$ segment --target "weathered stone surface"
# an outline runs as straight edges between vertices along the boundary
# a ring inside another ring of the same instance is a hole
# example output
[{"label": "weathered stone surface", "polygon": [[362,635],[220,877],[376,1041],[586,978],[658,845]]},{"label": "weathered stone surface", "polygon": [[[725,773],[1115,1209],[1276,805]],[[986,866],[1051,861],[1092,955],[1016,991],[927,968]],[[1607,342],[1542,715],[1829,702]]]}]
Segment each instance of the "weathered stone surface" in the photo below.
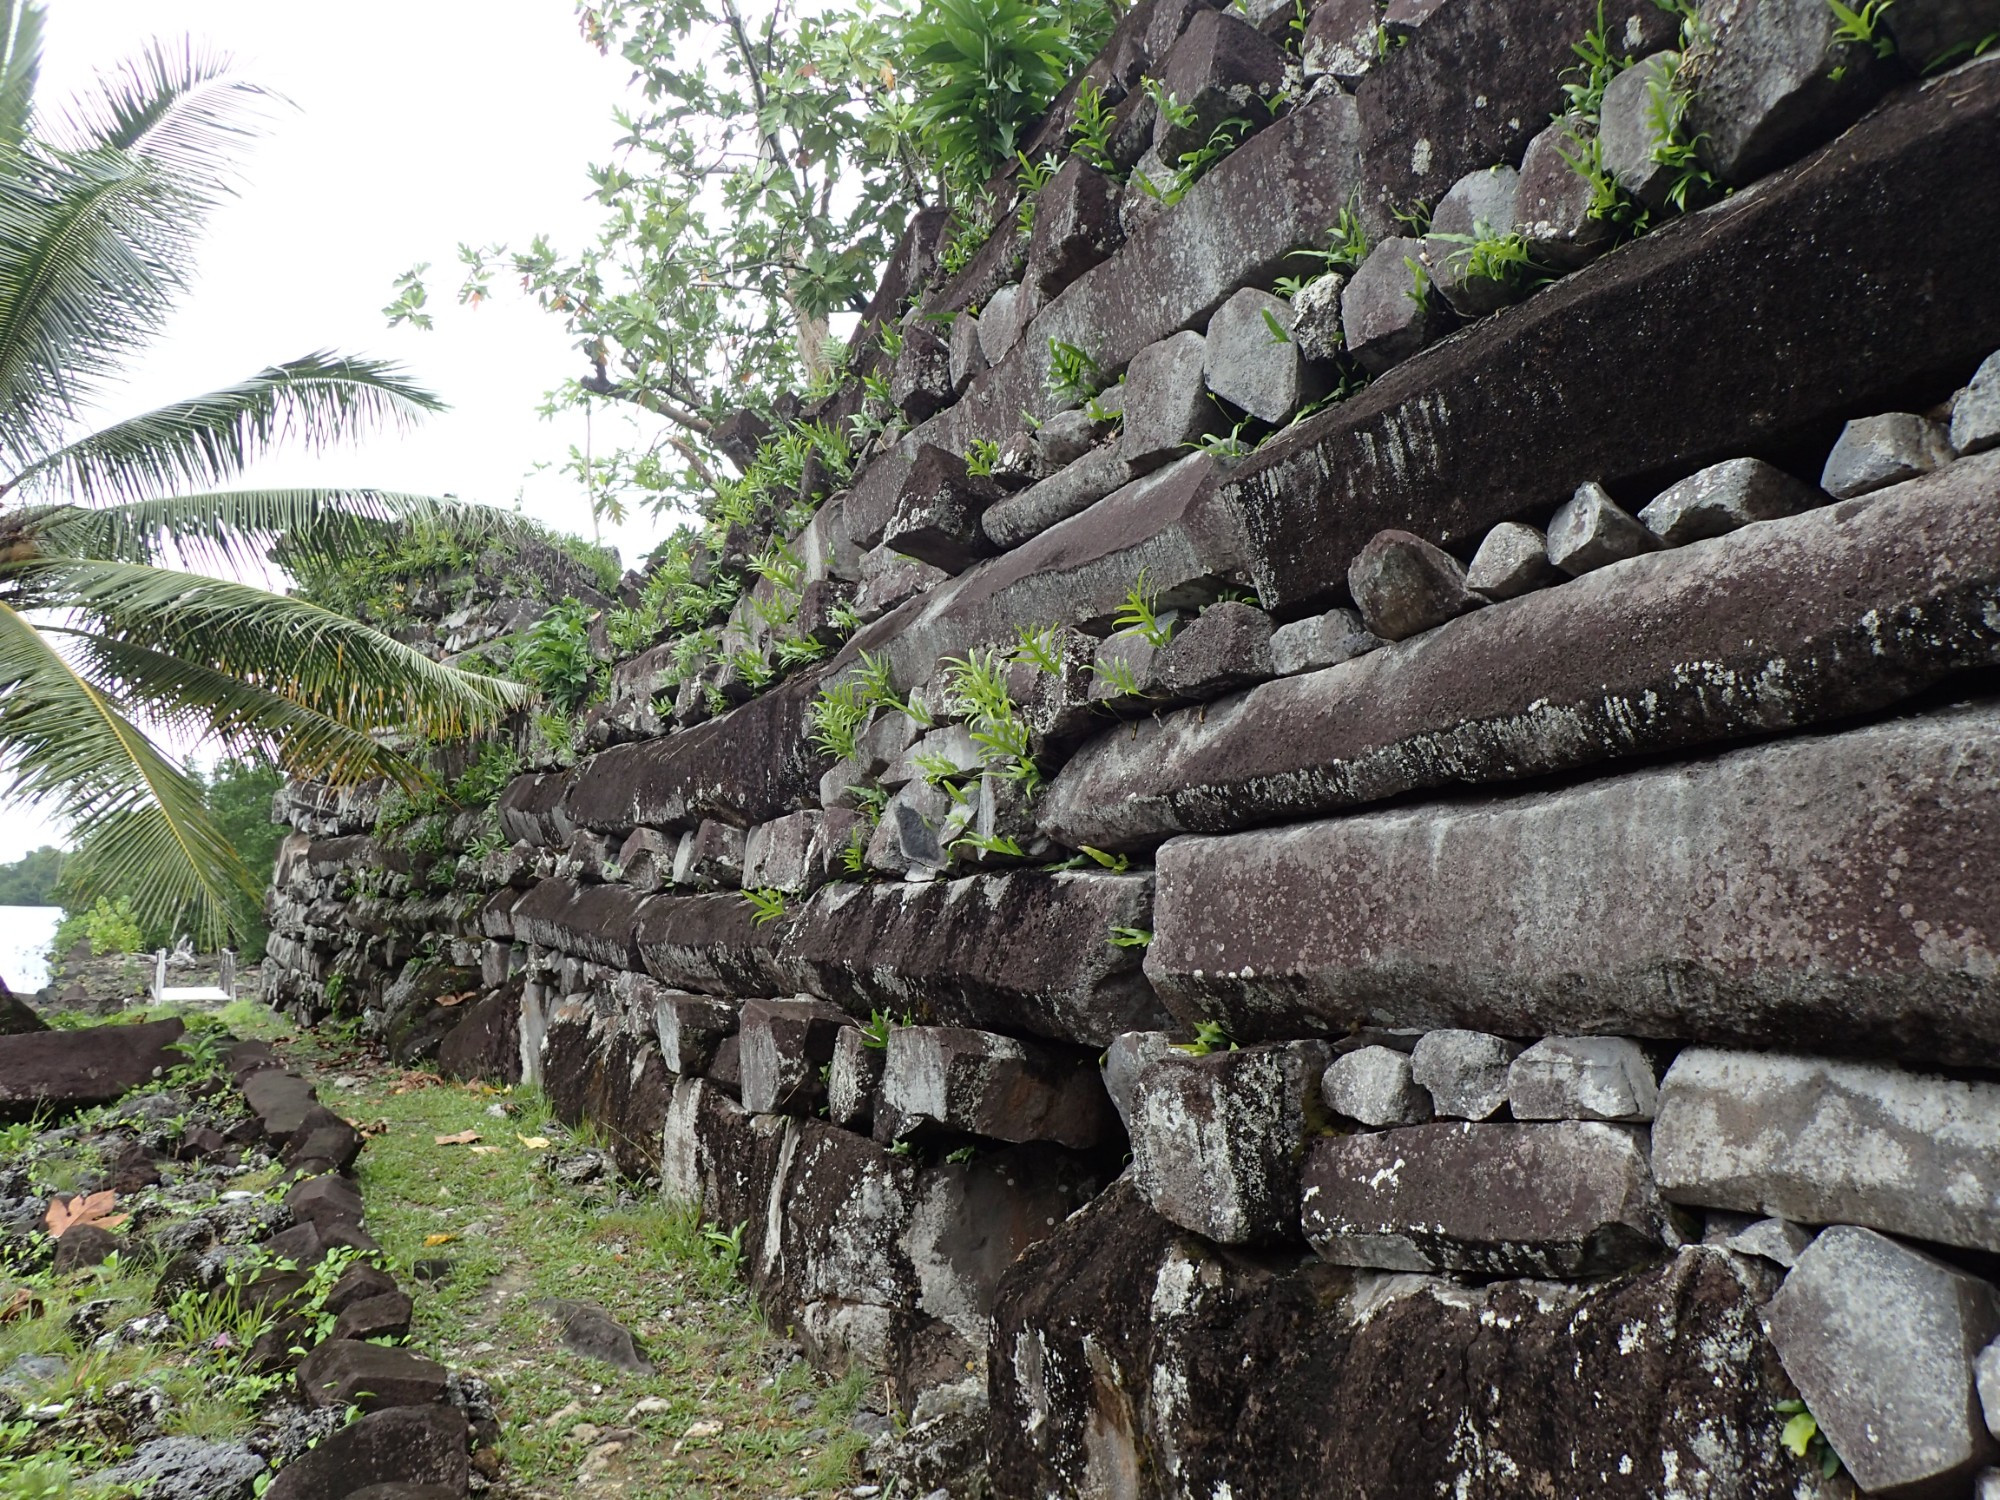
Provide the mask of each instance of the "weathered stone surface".
[{"label": "weathered stone surface", "polygon": [[1185,330],[1141,351],[1132,359],[1124,391],[1124,425],[1118,448],[1119,457],[1136,473],[1154,469],[1181,457],[1190,444],[1227,426],[1219,410],[1210,399],[1203,375],[1207,344],[1201,334]]},{"label": "weathered stone surface", "polygon": [[297,1131],[310,1113],[318,1107],[316,1091],[306,1080],[295,1074],[274,1067],[262,1069],[241,1078],[240,1083],[246,1102],[264,1132],[274,1140],[283,1142]]},{"label": "weathered stone surface", "polygon": [[1821,478],[1822,487],[1837,498],[1848,499],[1912,479],[1950,462],[1952,455],[1937,424],[1915,414],[1895,412],[1847,422],[1826,462]]},{"label": "weathered stone surface", "polygon": [[129,1460],[92,1476],[93,1483],[108,1487],[125,1486],[159,1500],[251,1500],[254,1483],[268,1470],[264,1459],[241,1445],[182,1437],[165,1437],[142,1442]]},{"label": "weathered stone surface", "polygon": [[985,550],[979,517],[999,493],[989,480],[969,475],[963,458],[926,443],[918,448],[884,532],[883,545],[951,574],[961,572]]},{"label": "weathered stone surface", "polygon": [[919,423],[950,403],[953,393],[950,347],[929,325],[912,319],[903,325],[903,343],[888,371],[889,395],[906,420]]},{"label": "weathered stone surface", "polygon": [[799,1123],[789,1117],[752,1116],[710,1079],[682,1079],[676,1084],[663,1126],[662,1191],[676,1201],[699,1204],[706,1219],[721,1225],[743,1225],[744,1265],[758,1264],[770,1223],[768,1210],[780,1155]]},{"label": "weathered stone surface", "polygon": [[1429,1093],[1436,1115],[1481,1122],[1508,1103],[1510,1065],[1522,1050],[1517,1043],[1485,1033],[1460,1029],[1443,1029],[1427,1032],[1411,1050],[1411,1077]]},{"label": "weathered stone surface", "polygon": [[846,1026],[838,1031],[827,1081],[828,1118],[837,1126],[865,1134],[871,1130],[886,1059],[886,1048],[860,1026]]},{"label": "weathered stone surface", "polygon": [[640,1374],[652,1374],[654,1366],[640,1349],[631,1332],[599,1305],[579,1300],[556,1298],[537,1302],[556,1325],[563,1345],[574,1353]]},{"label": "weathered stone surface", "polygon": [[1428,1093],[1413,1080],[1410,1055],[1391,1048],[1373,1044],[1341,1055],[1327,1067],[1321,1081],[1321,1096],[1329,1110],[1373,1128],[1424,1123],[1432,1117],[1432,1104]]},{"label": "weathered stone surface", "polygon": [[1665,1194],[1678,1202],[1815,1223],[1850,1222],[1916,1238],[1984,1250],[2000,1250],[2000,1085],[1919,1074],[1876,1063],[1693,1047],[1681,1051],[1662,1084],[1653,1140],[1654,1168]]},{"label": "weathered stone surface", "polygon": [[452,1406],[402,1407],[373,1413],[323,1438],[319,1444],[284,1467],[266,1492],[266,1500],[342,1500],[368,1485],[395,1482],[440,1484],[454,1493],[464,1493],[468,1482],[468,1426],[465,1415]]},{"label": "weathered stone surface", "polygon": [[574,824],[561,812],[561,805],[569,789],[569,777],[560,773],[519,776],[512,780],[496,802],[503,833],[510,839],[540,846],[564,843],[574,831]]},{"label": "weathered stone surface", "polygon": [[1210,700],[1270,678],[1273,674],[1270,617],[1252,606],[1227,600],[1209,607],[1175,634],[1153,660],[1153,681],[1163,693],[1180,700]]},{"label": "weathered stone surface", "polygon": [[857,828],[864,836],[868,831],[865,822],[856,812],[841,810],[822,811],[808,809],[756,826],[746,835],[743,878],[744,888],[775,890],[794,896],[808,894],[840,873],[842,852]]},{"label": "weathered stone surface", "polygon": [[1292,675],[1336,665],[1385,644],[1366,629],[1356,610],[1336,609],[1276,628],[1271,637],[1272,664],[1275,675]]},{"label": "weathered stone surface", "polygon": [[1444,332],[1443,305],[1429,300],[1429,274],[1420,259],[1424,243],[1416,239],[1394,236],[1377,244],[1346,284],[1341,295],[1343,342],[1348,351],[1372,374],[1379,375],[1412,357]]},{"label": "weathered stone surface", "polygon": [[520,941],[614,967],[627,968],[635,964],[634,927],[643,899],[629,889],[615,885],[579,885],[568,880],[549,879],[538,882],[512,909],[513,934]]},{"label": "weathered stone surface", "polygon": [[1325,393],[1325,381],[1308,363],[1293,335],[1293,307],[1283,299],[1256,288],[1244,288],[1229,299],[1211,318],[1205,332],[1204,375],[1208,390],[1264,423],[1283,424],[1301,407]]},{"label": "weathered stone surface", "polygon": [[1563,576],[1548,559],[1546,537],[1540,530],[1522,522],[1503,522],[1487,533],[1465,574],[1465,587],[1494,601],[1514,598],[1561,581]]},{"label": "weathered stone surface", "polygon": [[0,1036],[0,1119],[24,1120],[44,1111],[59,1111],[108,1103],[185,1060],[169,1049],[180,1040],[185,1027],[178,1018],[127,1025],[103,1025],[81,1030],[43,1030]]},{"label": "weathered stone surface", "polygon": [[[1471,545],[1499,520],[1545,517],[1584,480],[1597,479],[1621,494],[1628,483],[1822,437],[1830,421],[1896,404],[1914,383],[1946,388],[2000,344],[2000,308],[1990,294],[1990,247],[2000,240],[2000,71],[1989,64],[1961,70],[1892,99],[1847,136],[1840,151],[1814,157],[1703,213],[1674,222],[1535,295],[1506,318],[1479,325],[1269,443],[1231,472],[1219,498],[1242,515],[1258,590],[1268,609],[1338,598],[1346,560],[1383,527],[1409,526],[1441,546]],[[1814,373],[1745,403],[1724,370],[1760,371],[1779,361]],[[1926,277],[1920,289],[1907,274],[1910,245],[1925,246]],[[1512,157],[1495,150],[1452,173]],[[1549,62],[1551,81],[1570,59]]]},{"label": "weathered stone surface", "polygon": [[1562,115],[1536,135],[1526,148],[1519,171],[1513,218],[1536,264],[1565,269],[1579,268],[1610,247],[1616,235],[1612,222],[1592,216],[1593,184],[1570,164],[1582,158],[1594,129],[1589,122],[1573,115]]},{"label": "weathered stone surface", "polygon": [[1378,812],[1266,833],[1176,840],[1161,849],[1148,975],[1178,1016],[1220,1019],[1239,1038],[1383,1026],[1464,1026],[1515,1034],[1586,1032],[1858,1050],[1914,1060],[1990,1059],[1996,1040],[1993,912],[1984,873],[2000,859],[2000,714],[1984,706],[1786,742],[1582,787],[1471,804]]},{"label": "weathered stone surface", "polygon": [[635,937],[647,971],[664,984],[701,993],[743,997],[768,993],[779,986],[774,956],[793,918],[787,916],[761,923],[753,907],[736,893],[690,896],[658,896],[648,899],[635,926]]},{"label": "weathered stone surface", "polygon": [[1017,1039],[965,1028],[898,1026],[889,1033],[881,1097],[898,1113],[898,1133],[905,1138],[920,1134],[928,1127],[968,1133],[1018,1144],[1046,1142],[1077,1149],[1093,1147],[1106,1137],[1112,1112],[1098,1070],[1089,1058]]},{"label": "weathered stone surface", "polygon": [[1041,826],[1070,847],[1137,848],[1178,830],[1213,831],[1334,811],[1416,789],[1572,770],[1625,755],[1661,752],[1872,711],[2000,655],[2000,631],[1989,620],[2000,585],[2000,459],[1982,454],[1867,504],[1832,506],[1648,557],[1452,622],[1441,630],[1318,674],[1272,682],[1195,714],[1169,714],[1085,746],[1043,794]]},{"label": "weathered stone surface", "polygon": [[1018,283],[1001,287],[991,296],[980,313],[980,340],[982,352],[989,366],[1000,364],[1018,340],[1022,326],[1013,309],[1020,290]]},{"label": "weathered stone surface", "polygon": [[541,1045],[540,1082],[556,1115],[571,1125],[588,1119],[608,1141],[619,1169],[634,1177],[652,1176],[658,1169],[662,1125],[674,1084],[660,1060],[650,1018],[641,1007],[629,1007],[613,997],[600,993],[570,995],[549,1010]]},{"label": "weathered stone surface", "polygon": [[1724,534],[1745,525],[1787,516],[1826,501],[1816,489],[1759,459],[1736,459],[1708,467],[1663,491],[1639,511],[1638,519],[1671,547]]},{"label": "weathered stone surface", "polygon": [[1557,568],[1573,577],[1658,549],[1663,542],[1613,500],[1599,483],[1587,481],[1553,517],[1547,531],[1548,558]]},{"label": "weathered stone surface", "polygon": [[1314,1259],[1215,1253],[1161,1221],[1129,1183],[1116,1184],[1019,1261],[995,1299],[990,1429],[993,1493],[1041,1496],[1214,1496],[1224,1484],[1237,1500],[1283,1500],[1306,1493],[1355,1500],[1456,1494],[1582,1496],[1645,1500],[1677,1492],[1765,1500],[1832,1499],[1841,1489],[1774,1455],[1783,1417],[1771,1408],[1793,1393],[1755,1321],[1777,1278],[1759,1263],[1707,1248],[1686,1249],[1659,1266],[1587,1287],[1360,1276]]},{"label": "weathered stone surface", "polygon": [[354,1302],[338,1314],[328,1337],[334,1340],[402,1339],[409,1334],[414,1302],[406,1293],[391,1292]]},{"label": "weathered stone surface", "polygon": [[1430,270],[1434,287],[1462,317],[1480,318],[1517,299],[1514,282],[1479,274],[1471,252],[1477,241],[1505,238],[1515,233],[1519,175],[1512,166],[1496,165],[1476,170],[1459,179],[1436,205],[1424,243],[1423,260]]},{"label": "weathered stone surface", "polygon": [[1512,1114],[1519,1120],[1582,1120],[1644,1122],[1654,1118],[1659,1093],[1652,1064],[1635,1042],[1619,1036],[1547,1037],[1517,1056],[1509,1069],[1508,1094]]},{"label": "weathered stone surface", "polygon": [[1071,156],[1037,193],[1035,220],[1029,246],[1026,277],[1046,299],[1055,295],[1081,274],[1113,254],[1124,239],[1118,211],[1118,185],[1115,179],[1089,165],[1081,157]]},{"label": "weathered stone surface", "polygon": [[1799,1256],[1815,1237],[1815,1232],[1780,1218],[1755,1218],[1745,1215],[1711,1213],[1705,1216],[1702,1242],[1744,1254],[1757,1255],[1788,1268],[1795,1265]]},{"label": "weathered stone surface", "polygon": [[1403,1271],[1457,1271],[1489,1276],[1584,1276],[1621,1270],[1656,1257],[1671,1238],[1667,1207],[1654,1186],[1642,1138],[1629,1130],[1593,1121],[1541,1125],[1441,1123],[1317,1140],[1308,1149],[1302,1182],[1303,1226],[1314,1251],[1334,1263]]},{"label": "weathered stone surface", "polygon": [[875,1008],[913,1011],[935,1023],[999,1029],[1102,1047],[1122,1030],[1154,1028],[1164,1016],[1138,968],[1138,950],[1109,943],[1113,926],[1145,928],[1150,923],[1150,878],[1079,873],[984,875],[914,886],[833,884],[822,888],[793,920],[783,951],[784,970],[793,983],[861,1015]]},{"label": "weathered stone surface", "polygon": [[1969,385],[1957,394],[1949,430],[1949,442],[1959,455],[1968,455],[2000,447],[2000,352],[1988,357],[1979,367]]},{"label": "weathered stone surface", "polygon": [[1324,0],[1312,10],[1303,39],[1301,55],[1304,76],[1309,79],[1330,73],[1341,84],[1351,89],[1374,64],[1378,54],[1379,10],[1374,0]]},{"label": "weathered stone surface", "polygon": [[972,379],[991,367],[980,341],[978,316],[969,309],[962,309],[952,321],[949,338],[953,397],[961,396]]},{"label": "weathered stone surface", "polygon": [[1867,1229],[1841,1225],[1826,1230],[1805,1250],[1766,1311],[1768,1335],[1824,1435],[1863,1492],[1905,1496],[1960,1493],[1976,1471],[2000,1453],[1982,1418],[1972,1367],[1974,1358],[2000,1329],[2000,1305],[1990,1284]]},{"label": "weathered stone surface", "polygon": [[1125,1115],[1131,1137],[1134,1180],[1154,1210],[1181,1227],[1224,1244],[1272,1243],[1297,1238],[1300,1170],[1308,1136],[1321,1119],[1319,1084],[1329,1057],[1324,1044],[1310,1041],[1267,1045],[1194,1056],[1170,1050],[1145,1055],[1128,1087]]},{"label": "weathered stone surface", "polygon": [[407,1350],[346,1340],[324,1342],[305,1357],[296,1374],[300,1395],[314,1408],[358,1405],[365,1411],[428,1405],[443,1401],[446,1372],[442,1365]]},{"label": "weathered stone surface", "polygon": [[1661,148],[1669,146],[1686,110],[1685,94],[1671,86],[1679,54],[1661,51],[1645,58],[1613,77],[1603,91],[1598,138],[1603,165],[1620,187],[1651,210],[1662,209],[1681,172],[1661,158]]},{"label": "weathered stone surface", "polygon": [[1097,449],[1024,490],[999,500],[981,515],[982,532],[996,549],[1015,547],[1053,525],[1080,512],[1137,477],[1115,445]]},{"label": "weathered stone surface", "polygon": [[1840,133],[1877,99],[1889,81],[1889,73],[1870,46],[1838,37],[1840,22],[1831,7],[1802,0],[1716,0],[1701,12],[1709,35],[1702,48],[1698,83],[1687,106],[1686,126],[1705,164],[1726,184],[1745,184]]},{"label": "weathered stone surface", "polygon": [[962,816],[954,828],[952,814],[959,810],[942,788],[922,779],[912,779],[900,788],[884,807],[881,818],[871,837],[864,859],[869,868],[889,875],[924,880],[941,871],[948,862],[947,841],[955,839],[965,826]]},{"label": "weathered stone surface", "polygon": [[1426,631],[1481,606],[1485,601],[1468,588],[1466,570],[1455,558],[1408,532],[1390,530],[1378,534],[1357,555],[1348,568],[1348,586],[1371,633],[1393,642]]},{"label": "weathered stone surface", "polygon": [[1163,88],[1178,106],[1193,113],[1185,121],[1158,119],[1153,136],[1154,149],[1169,162],[1206,144],[1216,128],[1229,118],[1244,118],[1259,126],[1268,119],[1270,102],[1282,86],[1288,60],[1282,49],[1248,22],[1225,11],[1204,9],[1194,15],[1164,60],[1159,74]]},{"label": "weathered stone surface", "polygon": [[654,1019],[661,1058],[668,1071],[681,1076],[699,1076],[707,1071],[722,1040],[736,1033],[738,1026],[738,1007],[732,1003],[675,991],[664,991],[654,1004]]},{"label": "weathered stone surface", "polygon": [[821,1071],[832,1059],[838,1033],[853,1022],[839,1008],[818,1001],[752,999],[742,1006],[739,1031],[742,1103],[752,1113],[808,1114],[825,1099]]}]

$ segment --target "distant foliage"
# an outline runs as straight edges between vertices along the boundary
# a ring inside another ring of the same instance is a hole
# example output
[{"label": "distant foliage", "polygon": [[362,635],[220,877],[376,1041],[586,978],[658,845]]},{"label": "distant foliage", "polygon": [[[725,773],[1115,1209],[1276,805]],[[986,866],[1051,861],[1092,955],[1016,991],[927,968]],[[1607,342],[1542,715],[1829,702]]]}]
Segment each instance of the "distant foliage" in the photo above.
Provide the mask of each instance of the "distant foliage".
[{"label": "distant foliage", "polygon": [[512,670],[517,679],[536,689],[559,714],[574,715],[590,697],[595,664],[590,645],[590,611],[572,596],[555,605],[527,631],[514,659]]},{"label": "distant foliage", "polygon": [[67,853],[52,846],[43,846],[32,851],[16,862],[0,866],[0,905],[43,906],[56,904],[57,885]]}]

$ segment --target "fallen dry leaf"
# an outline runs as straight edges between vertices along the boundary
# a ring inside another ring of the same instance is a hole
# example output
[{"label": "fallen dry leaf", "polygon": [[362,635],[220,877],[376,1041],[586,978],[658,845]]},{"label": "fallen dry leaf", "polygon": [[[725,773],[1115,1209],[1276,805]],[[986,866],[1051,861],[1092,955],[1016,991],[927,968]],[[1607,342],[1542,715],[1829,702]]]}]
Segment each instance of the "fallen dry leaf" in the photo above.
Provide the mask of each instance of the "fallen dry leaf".
[{"label": "fallen dry leaf", "polygon": [[488,1145],[472,1145],[469,1153],[476,1155],[495,1154],[502,1151],[503,1147]]},{"label": "fallen dry leaf", "polygon": [[434,1247],[449,1243],[456,1239],[456,1235],[448,1233],[435,1233],[424,1236],[423,1243],[425,1247]]},{"label": "fallen dry leaf", "polygon": [[547,1149],[551,1143],[549,1138],[541,1136],[518,1135],[518,1138],[523,1146],[530,1151],[537,1151]]},{"label": "fallen dry leaf", "polygon": [[439,997],[435,1003],[441,1007],[456,1007],[477,996],[477,991],[450,994]]},{"label": "fallen dry leaf", "polygon": [[441,1146],[469,1144],[481,1140],[481,1132],[469,1129],[460,1132],[435,1135],[434,1144]]},{"label": "fallen dry leaf", "polygon": [[105,1190],[96,1193],[53,1197],[45,1214],[45,1223],[52,1238],[57,1238],[77,1224],[92,1224],[105,1229],[114,1228],[128,1220],[129,1215],[112,1212],[115,1202],[115,1193]]},{"label": "fallen dry leaf", "polygon": [[0,1326],[26,1318],[31,1319],[43,1317],[45,1311],[45,1305],[42,1298],[36,1295],[31,1289],[24,1287],[16,1290],[4,1306],[0,1306]]}]

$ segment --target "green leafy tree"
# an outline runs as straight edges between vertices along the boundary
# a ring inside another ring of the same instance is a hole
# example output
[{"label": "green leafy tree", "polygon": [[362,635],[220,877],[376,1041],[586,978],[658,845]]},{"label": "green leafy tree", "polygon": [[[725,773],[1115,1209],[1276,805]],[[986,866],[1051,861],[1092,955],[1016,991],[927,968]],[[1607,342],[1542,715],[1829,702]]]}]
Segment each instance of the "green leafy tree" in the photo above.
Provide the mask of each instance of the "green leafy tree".
[{"label": "green leafy tree", "polygon": [[43,11],[25,0],[0,0],[0,449],[8,476],[0,486],[0,784],[9,795],[40,801],[69,823],[80,845],[64,877],[80,901],[123,896],[142,929],[175,923],[209,941],[224,935],[258,890],[253,875],[163,734],[329,781],[421,775],[384,737],[443,738],[491,721],[522,695],[518,686],[450,669],[347,617],[231,579],[180,571],[168,562],[231,566],[258,559],[280,536],[294,556],[337,559],[376,545],[383,520],[416,518],[475,530],[508,526],[495,512],[367,490],[218,490],[283,438],[314,448],[437,409],[438,401],[385,364],[323,352],[263,370],[236,384],[90,431],[81,412],[158,332],[187,279],[204,218],[225,190],[229,153],[252,129],[260,91],[227,77],[225,60],[157,43],[52,117],[34,107]]},{"label": "green leafy tree", "polygon": [[0,867],[0,905],[43,906],[56,904],[58,884],[67,854],[54,846],[44,846],[31,851],[20,860]]}]

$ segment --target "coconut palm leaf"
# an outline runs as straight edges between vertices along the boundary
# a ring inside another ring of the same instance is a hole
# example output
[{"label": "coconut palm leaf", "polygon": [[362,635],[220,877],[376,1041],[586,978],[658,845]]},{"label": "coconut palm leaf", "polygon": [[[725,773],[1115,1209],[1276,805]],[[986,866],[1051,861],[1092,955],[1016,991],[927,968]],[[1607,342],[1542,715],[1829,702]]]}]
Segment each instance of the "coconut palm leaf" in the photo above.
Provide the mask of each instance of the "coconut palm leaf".
[{"label": "coconut palm leaf", "polygon": [[252,884],[240,860],[207,814],[200,789],[105,693],[85,679],[32,624],[13,608],[0,603],[0,773],[9,796],[41,802],[69,823],[89,859],[75,874],[131,897],[142,923],[169,924],[185,913],[193,915],[207,937],[222,930]]},{"label": "coconut palm leaf", "polygon": [[144,51],[97,78],[95,90],[70,101],[50,135],[52,145],[67,151],[114,150],[168,170],[200,201],[207,202],[223,187],[234,155],[255,132],[259,101],[276,97],[258,86],[226,78],[230,58],[184,39],[174,45],[155,39]]},{"label": "coconut palm leaf", "polygon": [[441,399],[406,379],[399,365],[318,350],[297,360],[268,368],[235,385],[175,403],[114,424],[62,447],[27,465],[8,488],[23,487],[31,493],[57,492],[83,504],[142,501],[186,485],[208,486],[232,480],[281,441],[291,440],[313,452],[374,427],[405,428],[419,416],[445,409]]},{"label": "coconut palm leaf", "polygon": [[42,7],[17,0],[0,0],[0,151],[17,151],[27,138],[39,72],[45,16]]}]

